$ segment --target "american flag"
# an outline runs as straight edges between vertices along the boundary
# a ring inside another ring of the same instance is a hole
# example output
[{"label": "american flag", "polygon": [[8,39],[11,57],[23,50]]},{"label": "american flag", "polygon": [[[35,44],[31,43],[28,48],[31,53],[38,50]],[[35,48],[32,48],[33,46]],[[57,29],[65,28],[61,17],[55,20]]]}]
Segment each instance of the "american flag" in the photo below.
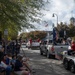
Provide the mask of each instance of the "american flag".
[{"label": "american flag", "polygon": [[59,38],[59,36],[56,30],[56,40],[60,39]]},{"label": "american flag", "polygon": [[44,26],[47,27],[49,25],[47,24]]}]

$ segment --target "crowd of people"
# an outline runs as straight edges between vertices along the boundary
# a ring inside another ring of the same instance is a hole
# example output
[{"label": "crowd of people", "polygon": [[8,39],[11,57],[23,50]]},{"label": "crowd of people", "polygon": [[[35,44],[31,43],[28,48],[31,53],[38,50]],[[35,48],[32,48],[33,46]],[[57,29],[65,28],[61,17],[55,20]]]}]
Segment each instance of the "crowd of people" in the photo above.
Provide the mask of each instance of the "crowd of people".
[{"label": "crowd of people", "polygon": [[20,48],[21,44],[19,44],[17,40],[15,41],[11,41],[9,42],[5,45],[3,41],[0,41],[0,71],[1,69],[4,70],[6,75],[11,75],[11,74],[13,70],[15,74],[20,75],[30,75],[32,71],[27,61],[30,60],[28,58],[20,54]]}]

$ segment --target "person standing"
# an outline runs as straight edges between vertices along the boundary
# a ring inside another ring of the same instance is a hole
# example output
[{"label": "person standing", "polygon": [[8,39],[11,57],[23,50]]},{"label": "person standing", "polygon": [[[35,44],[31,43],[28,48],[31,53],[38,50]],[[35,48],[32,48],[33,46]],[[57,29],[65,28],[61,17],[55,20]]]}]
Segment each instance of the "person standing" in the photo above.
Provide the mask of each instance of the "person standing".
[{"label": "person standing", "polygon": [[14,56],[15,52],[15,44],[13,40],[10,44],[10,45],[12,56]]},{"label": "person standing", "polygon": [[2,59],[3,59],[4,53],[4,47],[1,40],[0,43],[0,64]]},{"label": "person standing", "polygon": [[75,41],[72,41],[71,50],[75,51]]},{"label": "person standing", "polygon": [[29,41],[30,43],[30,49],[32,45],[32,40],[31,37]]},{"label": "person standing", "polygon": [[16,58],[18,53],[19,55],[20,51],[20,46],[21,46],[16,39],[15,46],[15,48]]}]

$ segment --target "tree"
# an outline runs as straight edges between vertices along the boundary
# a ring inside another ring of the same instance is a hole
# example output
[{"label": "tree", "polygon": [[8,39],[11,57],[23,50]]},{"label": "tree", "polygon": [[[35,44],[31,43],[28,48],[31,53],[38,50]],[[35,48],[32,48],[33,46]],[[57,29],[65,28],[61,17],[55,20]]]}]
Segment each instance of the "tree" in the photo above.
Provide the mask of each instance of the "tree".
[{"label": "tree", "polygon": [[[24,33],[20,34],[20,38],[21,36],[23,40],[25,38],[25,39],[29,39],[30,37],[34,40],[38,39],[38,38],[42,39],[46,37],[47,33],[44,31],[32,31],[28,33]],[[26,37],[24,37],[24,36],[25,36]]]},{"label": "tree", "polygon": [[[22,27],[29,28],[33,28],[36,26],[32,25],[31,21],[32,22],[38,22],[39,21],[38,17],[40,17],[38,16],[42,14],[39,12],[43,5],[44,5],[44,1],[42,0],[0,0],[0,31],[2,31],[2,33],[3,33],[5,29],[8,29],[8,33],[10,29],[12,35],[13,32],[15,33],[15,31],[18,31],[17,32],[21,30]],[[13,31],[12,31],[12,28],[16,30]]]},{"label": "tree", "polygon": [[75,26],[73,24],[69,24],[69,32],[68,32],[70,37],[75,37]]},{"label": "tree", "polygon": [[0,42],[2,39],[2,32],[0,30]]},{"label": "tree", "polygon": [[72,23],[68,24],[60,22],[62,23],[58,24],[57,29],[59,33],[60,38],[61,37],[64,37],[64,31],[66,31],[66,36],[69,37],[75,37],[75,25],[71,24]]},{"label": "tree", "polygon": [[69,33],[69,28],[67,24],[62,22],[61,21],[59,25],[58,23],[57,30],[59,32],[59,36],[63,38],[64,36],[64,30],[66,33],[66,37],[68,37],[69,36],[68,31]]}]

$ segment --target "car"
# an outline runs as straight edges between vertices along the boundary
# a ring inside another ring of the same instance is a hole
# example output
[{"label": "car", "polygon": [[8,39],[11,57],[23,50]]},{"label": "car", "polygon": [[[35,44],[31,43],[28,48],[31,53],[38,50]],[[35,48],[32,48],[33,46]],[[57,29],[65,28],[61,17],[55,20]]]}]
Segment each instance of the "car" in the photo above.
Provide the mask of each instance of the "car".
[{"label": "car", "polygon": [[26,47],[26,42],[23,42],[22,41],[21,46],[26,48],[27,46]]},{"label": "car", "polygon": [[63,64],[65,69],[68,70],[69,70],[73,73],[75,73],[75,52],[71,52],[69,55],[68,51],[65,51],[63,54]]}]

